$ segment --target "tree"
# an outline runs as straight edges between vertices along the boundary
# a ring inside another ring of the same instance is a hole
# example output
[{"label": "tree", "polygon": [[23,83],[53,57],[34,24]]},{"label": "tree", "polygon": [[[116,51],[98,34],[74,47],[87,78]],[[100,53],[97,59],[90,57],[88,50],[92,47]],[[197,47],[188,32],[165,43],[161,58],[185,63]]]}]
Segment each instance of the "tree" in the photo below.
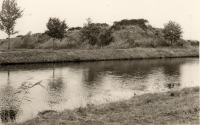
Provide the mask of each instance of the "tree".
[{"label": "tree", "polygon": [[[54,38],[54,39],[58,38],[56,39],[62,40],[64,37],[65,32],[66,34],[66,29],[68,29],[68,27],[66,23],[65,24],[65,20],[63,21],[61,21],[57,18],[49,18],[49,20],[47,24],[46,25],[48,30],[45,31],[45,33],[49,36]],[[54,48],[54,41],[53,43],[53,50]]]},{"label": "tree", "polygon": [[98,40],[98,37],[101,31],[101,29],[100,25],[96,25],[94,22],[93,24],[90,18],[87,18],[89,19],[85,19],[87,20],[87,24],[84,24],[84,26],[81,30],[82,37],[83,41],[88,40],[89,40],[89,42],[92,46],[96,44]]},{"label": "tree", "polygon": [[177,40],[178,40],[183,36],[181,34],[183,33],[182,30],[181,26],[177,23],[175,22],[169,21],[169,23],[165,24],[164,23],[164,28],[163,32],[164,34],[164,38],[171,41],[171,46],[173,42],[177,42]]},{"label": "tree", "polygon": [[[17,7],[17,2],[14,0],[4,0],[2,4],[2,10],[0,12],[0,30],[4,31],[8,34],[8,38],[10,39],[10,36],[15,34],[19,32],[17,31],[15,31],[14,28],[16,24],[16,21],[17,19],[22,17],[22,12],[24,11],[19,9],[21,8]],[[10,41],[9,39],[8,42],[8,49],[10,49]]]},{"label": "tree", "polygon": [[68,27],[66,23],[65,24],[65,20],[63,21],[61,21],[57,18],[50,18],[47,24],[46,25],[48,29],[48,30],[45,31],[45,33],[51,37],[56,38],[62,40],[60,39],[64,38],[64,34],[66,33],[66,29],[68,29]]}]

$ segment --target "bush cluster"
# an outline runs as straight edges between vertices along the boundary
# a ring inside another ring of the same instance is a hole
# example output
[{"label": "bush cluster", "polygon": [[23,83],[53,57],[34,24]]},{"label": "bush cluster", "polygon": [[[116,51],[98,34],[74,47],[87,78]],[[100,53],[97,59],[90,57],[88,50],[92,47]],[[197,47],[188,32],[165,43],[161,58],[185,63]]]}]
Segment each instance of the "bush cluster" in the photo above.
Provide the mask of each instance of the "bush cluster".
[{"label": "bush cluster", "polygon": [[199,41],[197,40],[188,40],[189,43],[193,46],[199,46]]},{"label": "bush cluster", "polygon": [[102,46],[106,46],[110,44],[114,39],[112,35],[112,34],[111,30],[107,29],[109,30],[105,30],[104,33],[103,32],[100,36],[100,44],[98,45]]},{"label": "bush cluster", "polygon": [[100,26],[95,24],[96,23],[87,23],[89,24],[85,25],[81,31],[82,36],[82,40],[84,41],[88,40],[89,42],[92,46],[96,44],[98,42],[98,38],[101,31],[101,27]]},{"label": "bush cluster", "polygon": [[105,23],[92,23],[89,19],[87,23],[87,25],[86,23],[82,29],[81,28],[81,33],[82,41],[85,42],[83,41],[88,41],[90,45],[91,44],[93,46],[95,45],[104,46],[108,45],[113,39],[113,37],[111,35],[111,30],[109,29],[109,25]]},{"label": "bush cluster", "polygon": [[50,38],[47,34],[43,33],[30,34],[32,33],[30,32],[27,33],[27,34],[21,37],[21,45],[17,47],[20,48],[33,49],[35,48],[40,44],[44,43],[50,39]]}]

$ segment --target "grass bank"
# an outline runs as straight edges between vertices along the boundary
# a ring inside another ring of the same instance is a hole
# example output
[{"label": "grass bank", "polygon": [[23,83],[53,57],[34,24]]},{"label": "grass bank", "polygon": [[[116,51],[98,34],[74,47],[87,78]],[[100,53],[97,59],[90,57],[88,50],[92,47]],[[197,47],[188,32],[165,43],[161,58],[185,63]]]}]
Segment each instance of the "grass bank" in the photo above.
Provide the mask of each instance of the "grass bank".
[{"label": "grass bank", "polygon": [[191,88],[185,88],[181,90],[171,91],[163,93],[147,94],[132,97],[130,100],[122,101],[114,103],[99,105],[98,106],[90,105],[86,108],[81,108],[74,110],[66,110],[62,112],[50,111],[46,111],[39,113],[37,117],[33,119],[19,124],[20,125],[53,125],[68,124],[66,125],[74,124],[89,125],[93,124],[95,125],[108,124],[119,125],[124,124],[128,125],[137,124],[170,124],[168,125],[175,124],[199,124],[199,87],[195,87]]},{"label": "grass bank", "polygon": [[14,50],[7,53],[8,52],[0,52],[0,64],[9,64],[30,63],[38,63],[53,62],[57,62],[78,61],[88,61],[109,60],[114,60],[133,59],[137,59],[158,58],[165,58],[186,57],[198,57],[199,55],[199,47],[182,48],[168,47],[166,48],[140,48],[120,49],[104,49],[84,50],[56,50],[55,49],[53,53],[52,50]]}]

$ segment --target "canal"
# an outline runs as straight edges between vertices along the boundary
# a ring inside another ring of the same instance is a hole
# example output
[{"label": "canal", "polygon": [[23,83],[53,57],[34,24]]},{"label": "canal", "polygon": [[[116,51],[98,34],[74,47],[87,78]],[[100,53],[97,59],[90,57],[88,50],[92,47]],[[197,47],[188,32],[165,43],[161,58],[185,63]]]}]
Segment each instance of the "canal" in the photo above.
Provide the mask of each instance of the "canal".
[{"label": "canal", "polygon": [[1,64],[0,71],[0,105],[1,121],[6,123],[8,115],[10,120],[15,120],[18,122],[24,121],[35,117],[40,112],[47,110],[51,110],[62,111],[66,109],[73,109],[81,107],[85,107],[89,104],[96,105],[130,99],[132,96],[139,95],[146,93],[155,93],[164,92],[173,89],[179,89],[187,87],[199,86],[199,58],[171,58],[169,59],[158,59],[136,60],[105,61],[87,62],[79,62],[38,64],[16,65],[5,66]]}]

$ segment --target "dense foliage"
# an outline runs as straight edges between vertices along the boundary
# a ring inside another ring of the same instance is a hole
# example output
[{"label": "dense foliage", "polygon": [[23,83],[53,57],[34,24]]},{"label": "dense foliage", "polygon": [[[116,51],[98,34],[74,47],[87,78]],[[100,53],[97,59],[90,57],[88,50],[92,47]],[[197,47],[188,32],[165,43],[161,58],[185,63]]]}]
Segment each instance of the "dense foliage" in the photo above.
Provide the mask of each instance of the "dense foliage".
[{"label": "dense foliage", "polygon": [[45,33],[51,37],[56,38],[61,40],[62,39],[63,39],[66,32],[66,30],[68,27],[66,23],[65,24],[65,20],[63,21],[61,21],[57,18],[50,18],[47,24],[46,25],[46,26],[48,30],[45,31]]},{"label": "dense foliage", "polygon": [[98,37],[101,31],[101,29],[100,25],[96,25],[94,22],[93,24],[90,18],[88,19],[87,20],[87,24],[84,24],[84,26],[81,31],[82,39],[83,41],[88,40],[91,45],[95,45],[98,41]]},{"label": "dense foliage", "polygon": [[104,33],[103,32],[100,36],[100,45],[103,46],[109,45],[114,39],[112,35],[110,34],[112,34],[111,30],[105,30]]},{"label": "dense foliage", "polygon": [[113,37],[111,35],[111,30],[109,29],[109,25],[105,23],[92,23],[91,19],[89,19],[91,18],[87,19],[87,24],[84,24],[84,26],[82,30],[81,29],[82,37],[83,41],[88,40],[89,42],[92,46],[96,45],[96,44],[100,46],[104,46],[109,45],[109,44],[113,39]]},{"label": "dense foliage", "polygon": [[147,25],[146,25],[148,22],[148,20],[142,19],[133,19],[129,20],[125,19],[120,21],[115,21],[112,27],[110,28],[116,30],[120,30],[121,25],[122,26],[133,25],[137,25],[143,29],[144,31],[147,27]]},{"label": "dense foliage", "polygon": [[[17,31],[15,31],[14,28],[16,24],[16,21],[17,19],[22,17],[22,14],[23,10],[19,10],[21,9],[17,6],[17,2],[14,0],[4,0],[2,4],[2,10],[0,12],[0,30],[4,31],[8,34],[8,38],[10,38],[10,35],[14,35],[15,34],[19,32]],[[8,49],[10,48],[8,42]]]},{"label": "dense foliage", "polygon": [[182,30],[181,26],[177,23],[175,22],[169,21],[169,23],[165,24],[164,27],[163,31],[165,39],[169,40],[170,42],[171,40],[171,46],[173,42],[177,42],[182,36],[181,34],[183,33]]},{"label": "dense foliage", "polygon": [[81,27],[71,27],[67,30],[70,31],[77,30],[81,30],[83,28]]}]

